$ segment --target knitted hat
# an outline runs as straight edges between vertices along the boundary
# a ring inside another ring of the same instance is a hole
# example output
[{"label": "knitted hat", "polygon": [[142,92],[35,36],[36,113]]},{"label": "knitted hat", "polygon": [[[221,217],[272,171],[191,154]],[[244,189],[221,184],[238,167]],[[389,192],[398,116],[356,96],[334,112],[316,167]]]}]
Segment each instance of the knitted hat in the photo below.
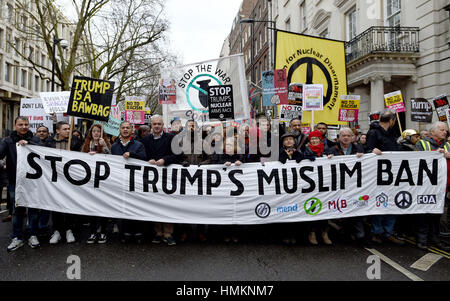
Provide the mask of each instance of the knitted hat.
[{"label": "knitted hat", "polygon": [[317,130],[314,131],[311,131],[313,132],[309,133],[308,138],[310,141],[312,137],[318,137],[321,141],[323,138],[323,136],[321,132]]}]

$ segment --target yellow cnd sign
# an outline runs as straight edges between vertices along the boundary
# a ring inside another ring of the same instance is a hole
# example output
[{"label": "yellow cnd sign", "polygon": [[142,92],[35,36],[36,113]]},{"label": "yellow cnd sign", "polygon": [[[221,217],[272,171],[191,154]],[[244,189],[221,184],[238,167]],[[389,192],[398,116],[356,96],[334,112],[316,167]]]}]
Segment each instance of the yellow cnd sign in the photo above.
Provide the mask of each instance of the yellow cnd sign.
[{"label": "yellow cnd sign", "polygon": [[[275,60],[276,64],[275,68],[280,69],[285,68],[287,72],[288,85],[293,82],[307,84],[323,84],[323,110],[314,112],[314,122],[324,122],[328,124],[347,124],[347,122],[338,122],[339,114],[340,95],[347,95],[347,81],[344,42],[309,36],[287,32],[276,31],[276,55]],[[308,123],[311,122],[311,112],[306,111],[303,115],[303,121]]]}]

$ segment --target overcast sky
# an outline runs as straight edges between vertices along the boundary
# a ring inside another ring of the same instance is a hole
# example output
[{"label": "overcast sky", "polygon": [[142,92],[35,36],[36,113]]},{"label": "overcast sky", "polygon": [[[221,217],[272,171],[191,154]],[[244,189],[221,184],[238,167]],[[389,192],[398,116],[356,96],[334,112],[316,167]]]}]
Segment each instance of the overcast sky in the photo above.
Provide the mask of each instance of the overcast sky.
[{"label": "overcast sky", "polygon": [[166,16],[170,23],[169,33],[170,47],[171,51],[178,55],[181,63],[188,64],[210,59],[218,58],[224,41],[231,30],[233,21],[238,12],[242,0],[166,0]]}]

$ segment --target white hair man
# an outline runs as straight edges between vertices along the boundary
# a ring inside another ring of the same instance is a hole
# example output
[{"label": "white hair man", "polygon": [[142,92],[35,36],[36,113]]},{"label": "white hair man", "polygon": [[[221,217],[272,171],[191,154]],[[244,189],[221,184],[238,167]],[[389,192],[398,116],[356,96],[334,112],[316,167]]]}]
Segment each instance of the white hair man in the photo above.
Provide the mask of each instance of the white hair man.
[{"label": "white hair man", "polygon": [[[447,125],[443,122],[438,121],[432,125],[429,131],[429,135],[415,144],[418,151],[438,151],[443,154],[447,160],[447,193],[450,185],[450,144],[447,140]],[[417,215],[416,236],[418,243],[417,245],[420,249],[427,250],[427,244],[428,240],[432,244],[446,251],[450,250],[450,247],[441,242],[439,238],[439,233],[440,215],[434,214],[421,214]]]}]

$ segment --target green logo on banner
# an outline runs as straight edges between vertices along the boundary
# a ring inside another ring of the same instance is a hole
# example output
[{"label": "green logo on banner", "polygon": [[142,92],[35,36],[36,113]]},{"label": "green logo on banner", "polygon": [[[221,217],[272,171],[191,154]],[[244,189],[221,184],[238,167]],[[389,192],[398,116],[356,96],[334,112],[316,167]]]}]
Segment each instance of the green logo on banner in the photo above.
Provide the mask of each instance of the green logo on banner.
[{"label": "green logo on banner", "polygon": [[319,199],[315,198],[311,198],[307,200],[304,205],[305,212],[309,215],[316,215],[321,211],[322,207],[322,203]]}]

